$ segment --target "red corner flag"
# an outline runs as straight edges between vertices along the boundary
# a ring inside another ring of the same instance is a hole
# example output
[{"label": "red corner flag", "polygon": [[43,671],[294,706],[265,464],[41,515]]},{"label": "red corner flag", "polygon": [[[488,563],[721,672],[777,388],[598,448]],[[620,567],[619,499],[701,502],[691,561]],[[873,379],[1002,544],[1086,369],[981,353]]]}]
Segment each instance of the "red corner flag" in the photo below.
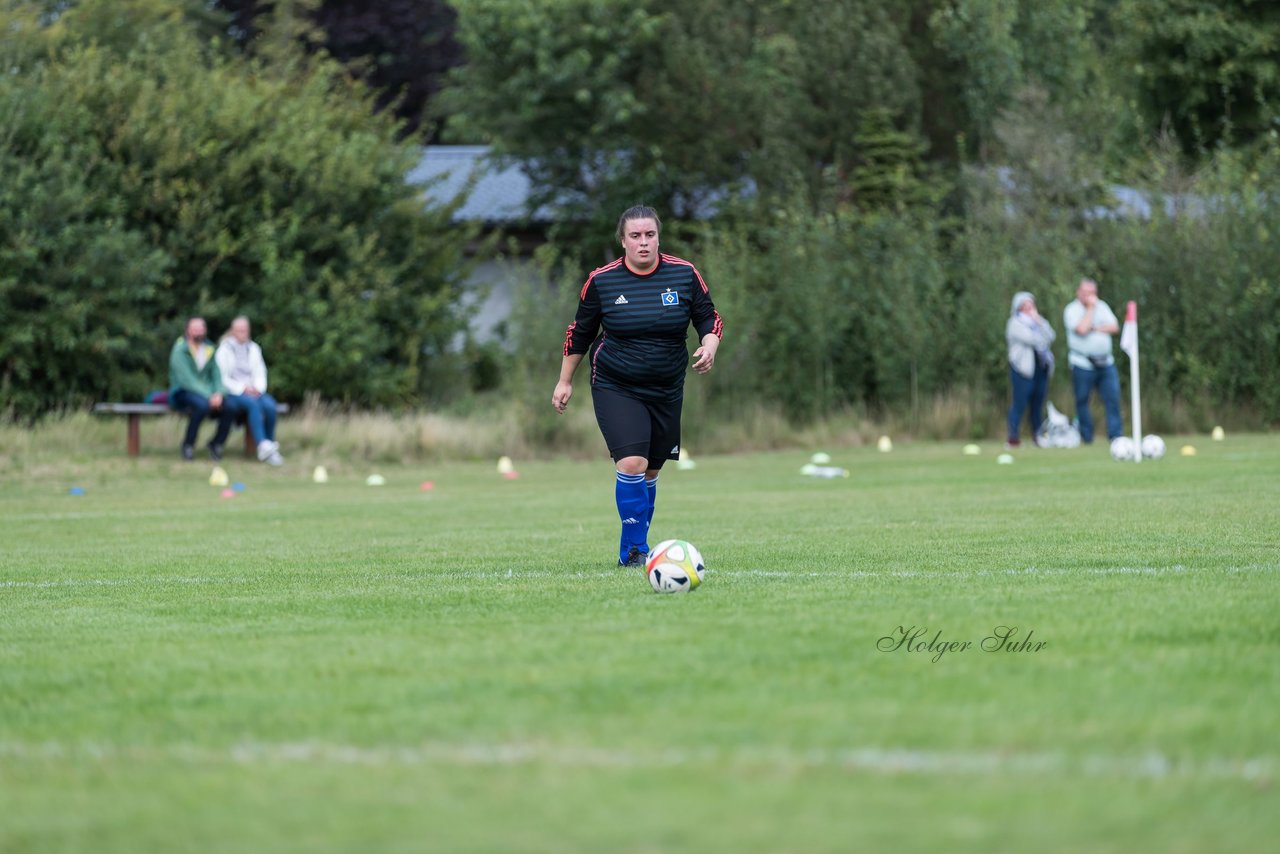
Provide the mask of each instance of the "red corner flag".
[{"label": "red corner flag", "polygon": [[1137,309],[1135,301],[1128,301],[1125,320],[1122,330],[1119,344],[1122,350],[1132,358],[1136,357],[1138,344],[1137,333]]}]

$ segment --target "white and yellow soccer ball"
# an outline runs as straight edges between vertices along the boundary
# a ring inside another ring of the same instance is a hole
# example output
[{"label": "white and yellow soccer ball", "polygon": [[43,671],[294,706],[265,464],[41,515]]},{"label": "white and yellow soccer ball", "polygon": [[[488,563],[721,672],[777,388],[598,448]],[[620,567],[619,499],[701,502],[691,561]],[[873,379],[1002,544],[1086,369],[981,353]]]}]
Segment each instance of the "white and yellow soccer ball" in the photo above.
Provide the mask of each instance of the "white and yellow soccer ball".
[{"label": "white and yellow soccer ball", "polygon": [[660,543],[651,550],[646,566],[646,573],[649,581],[654,590],[660,593],[681,593],[696,589],[701,583],[706,568],[702,556],[696,547],[685,541],[677,539],[670,539]]},{"label": "white and yellow soccer ball", "polygon": [[1141,450],[1144,457],[1151,459],[1160,459],[1165,455],[1166,447],[1164,440],[1159,436],[1155,434],[1149,434],[1141,440]]}]

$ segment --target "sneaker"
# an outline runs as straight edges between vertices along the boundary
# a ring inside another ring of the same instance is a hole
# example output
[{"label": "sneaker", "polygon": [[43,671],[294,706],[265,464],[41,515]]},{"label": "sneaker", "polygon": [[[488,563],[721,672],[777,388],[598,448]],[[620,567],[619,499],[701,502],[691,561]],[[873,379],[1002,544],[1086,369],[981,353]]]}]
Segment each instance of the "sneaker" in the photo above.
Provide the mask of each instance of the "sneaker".
[{"label": "sneaker", "polygon": [[646,565],[648,558],[648,554],[639,550],[638,548],[634,546],[630,548],[629,553],[625,561],[621,559],[619,561],[619,566],[634,568],[642,568]]},{"label": "sneaker", "polygon": [[211,442],[208,446],[208,452],[211,460],[216,462],[221,461],[223,454],[223,445]]},{"label": "sneaker", "polygon": [[265,461],[268,465],[277,466],[283,465],[284,461],[283,457],[277,452],[272,453]]},{"label": "sneaker", "polygon": [[190,444],[183,444],[181,447],[181,455],[183,460],[188,461],[192,461],[194,458],[194,446]]},{"label": "sneaker", "polygon": [[278,454],[278,443],[270,440],[264,440],[258,443],[257,450],[257,456],[260,462],[268,462],[272,456]]}]

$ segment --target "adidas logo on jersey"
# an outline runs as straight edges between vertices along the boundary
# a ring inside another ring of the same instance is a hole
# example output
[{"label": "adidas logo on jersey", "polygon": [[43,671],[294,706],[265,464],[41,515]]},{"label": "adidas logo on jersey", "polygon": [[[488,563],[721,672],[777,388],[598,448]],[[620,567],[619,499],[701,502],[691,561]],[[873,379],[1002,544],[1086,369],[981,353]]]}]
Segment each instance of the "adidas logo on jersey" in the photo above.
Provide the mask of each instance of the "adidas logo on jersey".
[{"label": "adidas logo on jersey", "polygon": [[621,295],[616,299],[614,304],[619,305],[628,304],[628,300],[625,297],[625,295]]}]

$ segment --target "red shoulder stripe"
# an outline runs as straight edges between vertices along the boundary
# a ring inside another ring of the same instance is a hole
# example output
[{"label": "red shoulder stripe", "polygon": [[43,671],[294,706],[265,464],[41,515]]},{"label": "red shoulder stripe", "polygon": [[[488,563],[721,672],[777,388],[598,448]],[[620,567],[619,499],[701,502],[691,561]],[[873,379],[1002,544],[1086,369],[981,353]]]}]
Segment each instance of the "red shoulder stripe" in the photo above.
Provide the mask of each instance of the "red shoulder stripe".
[{"label": "red shoulder stripe", "polygon": [[673,255],[662,253],[660,255],[661,259],[669,263],[687,266],[692,270],[704,293],[710,292],[703,278],[695,265],[688,261]]},{"label": "red shoulder stripe", "polygon": [[619,258],[610,263],[595,269],[588,276],[580,292],[580,300],[585,299],[586,293],[594,277],[598,274],[615,268],[623,262],[624,258]]}]

